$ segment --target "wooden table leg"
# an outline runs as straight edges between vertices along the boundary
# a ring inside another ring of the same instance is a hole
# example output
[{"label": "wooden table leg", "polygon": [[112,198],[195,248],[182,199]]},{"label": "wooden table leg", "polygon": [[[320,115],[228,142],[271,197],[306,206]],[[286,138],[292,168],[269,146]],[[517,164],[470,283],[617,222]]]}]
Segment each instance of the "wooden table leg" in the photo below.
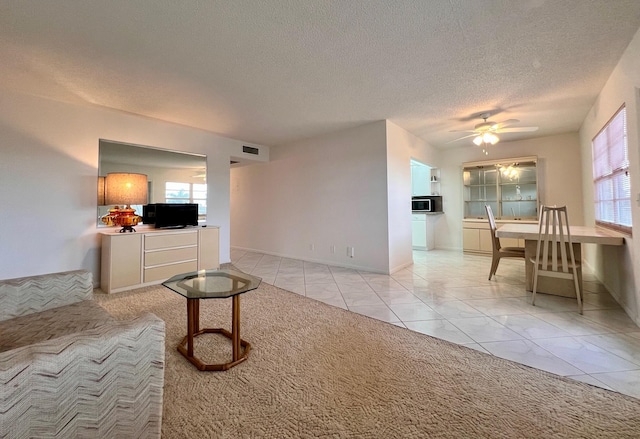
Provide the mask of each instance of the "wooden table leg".
[{"label": "wooden table leg", "polygon": [[232,337],[233,361],[237,361],[240,357],[241,348],[240,347],[240,295],[236,295],[232,297]]},{"label": "wooden table leg", "polygon": [[194,328],[194,334],[199,332],[200,330],[199,319],[200,313],[199,309],[200,309],[199,305],[200,303],[199,299],[192,299],[195,301],[194,306],[193,314]]},{"label": "wooden table leg", "polygon": [[187,338],[187,354],[192,357],[194,352],[194,334],[200,330],[198,329],[199,323],[199,299],[187,299],[187,325],[188,329]]},{"label": "wooden table leg", "polygon": [[[223,371],[235,366],[247,359],[251,348],[251,344],[240,338],[240,299],[239,295],[232,296],[232,314],[231,331],[221,328],[200,328],[199,321],[199,299],[187,299],[187,334],[178,346],[178,351],[200,370],[205,371]],[[194,339],[198,336],[211,333],[220,334],[232,341],[232,361],[220,364],[206,364],[194,355]]]}]

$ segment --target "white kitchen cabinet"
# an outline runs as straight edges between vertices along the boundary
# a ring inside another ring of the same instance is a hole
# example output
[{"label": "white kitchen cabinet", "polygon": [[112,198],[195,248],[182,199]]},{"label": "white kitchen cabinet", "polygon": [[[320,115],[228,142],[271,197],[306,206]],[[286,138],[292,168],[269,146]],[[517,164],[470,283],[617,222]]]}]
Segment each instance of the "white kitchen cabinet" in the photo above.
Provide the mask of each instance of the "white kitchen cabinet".
[{"label": "white kitchen cabinet", "polygon": [[479,233],[478,229],[472,228],[463,228],[463,248],[464,252],[480,252],[480,246]]},{"label": "white kitchen cabinet", "polygon": [[443,213],[440,212],[436,213],[412,213],[412,245],[414,249],[427,250],[431,250],[435,248],[435,226],[437,221]]},{"label": "white kitchen cabinet", "polygon": [[[465,220],[463,223],[463,251],[467,253],[486,254],[492,254],[493,250],[491,232],[489,226],[488,221],[481,221]],[[500,241],[502,247],[524,247],[524,240],[519,239],[501,238]],[[497,221],[498,228],[504,224],[516,222],[519,223],[536,223],[529,221]]]},{"label": "white kitchen cabinet", "polygon": [[157,284],[177,274],[204,269],[219,269],[219,227],[191,228],[177,230],[148,229],[133,233],[120,233],[116,231],[102,232],[101,289],[108,293],[123,291],[143,286]]},{"label": "white kitchen cabinet", "polygon": [[431,175],[430,168],[426,166],[422,165],[412,165],[411,168],[412,196],[416,196],[431,195],[431,185],[430,181],[431,179]]},{"label": "white kitchen cabinet", "polygon": [[412,214],[412,247],[419,249],[426,249],[427,245],[427,235],[426,214]]}]

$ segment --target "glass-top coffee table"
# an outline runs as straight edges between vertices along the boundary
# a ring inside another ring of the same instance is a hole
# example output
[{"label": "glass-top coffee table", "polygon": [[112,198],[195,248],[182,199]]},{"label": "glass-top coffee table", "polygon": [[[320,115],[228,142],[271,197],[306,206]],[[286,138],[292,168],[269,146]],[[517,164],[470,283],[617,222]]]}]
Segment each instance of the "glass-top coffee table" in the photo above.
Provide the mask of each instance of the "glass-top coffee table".
[{"label": "glass-top coffee table", "polygon": [[[161,284],[187,299],[187,334],[178,346],[177,350],[201,371],[224,371],[246,360],[252,346],[240,338],[240,294],[257,289],[262,279],[246,274],[232,267],[215,270],[204,270],[176,275]],[[194,338],[205,333],[219,333],[232,340],[232,361],[221,364],[206,364],[196,357],[194,353]],[[199,317],[199,299],[222,299],[232,297],[232,316],[231,331],[221,328],[200,328]]]}]

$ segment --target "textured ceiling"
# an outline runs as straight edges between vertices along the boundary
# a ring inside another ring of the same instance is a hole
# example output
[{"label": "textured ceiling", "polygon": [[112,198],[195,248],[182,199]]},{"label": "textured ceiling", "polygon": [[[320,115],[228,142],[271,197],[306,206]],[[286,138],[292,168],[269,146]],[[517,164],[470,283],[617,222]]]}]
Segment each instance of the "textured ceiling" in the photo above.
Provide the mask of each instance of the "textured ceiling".
[{"label": "textured ceiling", "polygon": [[449,131],[472,128],[479,121],[472,116],[488,111],[495,115],[491,120],[519,119],[522,126],[540,126],[536,133],[503,134],[503,141],[577,130],[620,56],[640,26],[640,0],[364,0],[184,0],[59,0],[55,1],[3,0],[0,6],[0,87],[63,101],[92,104],[191,126],[250,142],[273,146],[376,120],[388,119],[437,147],[472,144],[470,140],[446,144],[460,135]]}]

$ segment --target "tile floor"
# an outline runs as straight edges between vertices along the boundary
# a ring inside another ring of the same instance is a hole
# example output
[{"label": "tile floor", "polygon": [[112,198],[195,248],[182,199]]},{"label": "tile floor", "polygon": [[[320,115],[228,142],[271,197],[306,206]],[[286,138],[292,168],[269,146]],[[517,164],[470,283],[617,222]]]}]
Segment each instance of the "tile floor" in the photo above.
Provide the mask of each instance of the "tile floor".
[{"label": "tile floor", "polygon": [[491,258],[484,256],[467,255],[460,252],[440,250],[414,252],[414,265],[391,275],[378,274],[233,249],[231,255],[232,263],[241,270],[259,276],[265,282],[319,301],[533,367],[640,398],[640,330],[592,275],[584,273],[585,304],[583,317],[578,314],[576,300],[541,294],[537,295],[535,307],[530,304],[530,295],[524,288],[524,265],[522,261],[502,259],[495,280],[487,281]]}]

